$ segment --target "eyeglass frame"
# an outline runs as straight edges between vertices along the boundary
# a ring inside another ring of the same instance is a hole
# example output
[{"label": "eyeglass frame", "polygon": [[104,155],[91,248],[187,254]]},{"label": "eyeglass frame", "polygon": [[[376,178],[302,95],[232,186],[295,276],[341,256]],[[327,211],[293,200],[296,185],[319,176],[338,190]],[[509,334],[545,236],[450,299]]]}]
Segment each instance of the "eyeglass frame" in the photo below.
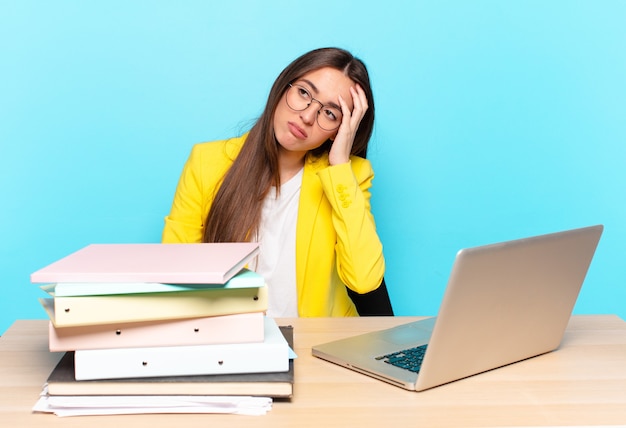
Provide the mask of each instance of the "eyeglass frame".
[{"label": "eyeglass frame", "polygon": [[[317,125],[323,130],[328,131],[333,131],[338,129],[341,125],[341,120],[340,120],[338,125],[334,128],[330,129],[327,129],[321,126],[319,122],[319,116],[322,110],[325,106],[336,110],[336,107],[331,106],[324,104],[319,100],[313,97],[310,90],[303,86],[298,84],[288,83],[287,89],[285,93],[285,101],[288,107],[294,111],[305,111],[310,107],[313,102],[317,102],[321,107],[317,110],[316,121]],[[287,94],[289,90],[294,88],[294,86],[301,88],[309,94],[311,101],[304,108],[299,110],[291,106],[287,101]],[[343,118],[343,113],[339,107],[339,111],[341,115],[341,119]]]}]

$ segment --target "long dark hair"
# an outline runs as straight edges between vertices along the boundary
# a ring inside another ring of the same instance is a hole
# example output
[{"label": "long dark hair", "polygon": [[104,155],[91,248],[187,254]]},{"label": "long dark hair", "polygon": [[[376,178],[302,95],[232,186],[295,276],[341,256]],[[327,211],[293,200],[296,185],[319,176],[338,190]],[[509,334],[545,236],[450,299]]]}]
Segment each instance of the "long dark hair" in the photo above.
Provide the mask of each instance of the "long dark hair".
[{"label": "long dark hair", "polygon": [[[309,52],[296,59],[281,72],[271,88],[264,111],[252,128],[240,152],[225,175],[207,216],[203,242],[240,242],[250,240],[257,230],[260,219],[263,200],[272,186],[280,187],[280,178],[278,164],[278,144],[275,138],[273,128],[273,119],[275,111],[289,84],[310,72],[327,67],[339,70],[363,88],[368,101],[368,108],[358,128],[350,154],[365,158],[374,123],[374,101],[368,73],[365,64],[349,52],[338,48],[321,48]],[[327,141],[310,153],[315,156],[330,150],[331,141]]]}]

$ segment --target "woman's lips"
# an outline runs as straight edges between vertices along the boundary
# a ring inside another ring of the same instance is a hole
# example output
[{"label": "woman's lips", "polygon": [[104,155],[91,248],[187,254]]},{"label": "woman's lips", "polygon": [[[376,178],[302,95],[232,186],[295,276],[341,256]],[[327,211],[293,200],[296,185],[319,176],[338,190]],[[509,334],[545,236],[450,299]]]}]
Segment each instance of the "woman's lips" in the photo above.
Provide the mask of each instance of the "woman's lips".
[{"label": "woman's lips", "polygon": [[291,133],[298,139],[299,139],[303,140],[307,138],[307,134],[304,130],[294,123],[292,122],[288,122],[288,126]]}]

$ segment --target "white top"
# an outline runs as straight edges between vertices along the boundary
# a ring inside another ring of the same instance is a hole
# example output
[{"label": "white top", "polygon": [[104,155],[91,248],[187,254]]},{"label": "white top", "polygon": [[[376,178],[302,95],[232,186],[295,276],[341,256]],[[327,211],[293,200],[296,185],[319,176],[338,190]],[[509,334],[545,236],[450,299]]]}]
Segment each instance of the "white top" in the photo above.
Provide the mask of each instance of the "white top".
[{"label": "white top", "polygon": [[267,315],[271,317],[298,317],[297,301],[295,260],[296,238],[296,227],[300,192],[303,173],[302,168],[295,176],[281,185],[280,192],[277,198],[275,186],[271,188],[263,203],[261,221],[258,233],[257,240],[259,242],[260,252],[256,260],[251,263],[250,267],[265,278],[268,287],[269,299]]}]

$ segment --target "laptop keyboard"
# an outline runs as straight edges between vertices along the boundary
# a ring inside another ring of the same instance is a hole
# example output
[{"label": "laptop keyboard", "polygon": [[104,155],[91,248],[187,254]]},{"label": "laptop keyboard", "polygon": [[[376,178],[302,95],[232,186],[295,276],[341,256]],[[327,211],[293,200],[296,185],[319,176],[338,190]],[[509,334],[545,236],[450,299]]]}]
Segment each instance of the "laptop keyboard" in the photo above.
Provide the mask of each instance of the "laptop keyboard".
[{"label": "laptop keyboard", "polygon": [[381,356],[375,358],[377,360],[381,360],[387,363],[410,371],[416,373],[420,372],[421,365],[423,360],[427,345],[424,345],[416,347]]}]

